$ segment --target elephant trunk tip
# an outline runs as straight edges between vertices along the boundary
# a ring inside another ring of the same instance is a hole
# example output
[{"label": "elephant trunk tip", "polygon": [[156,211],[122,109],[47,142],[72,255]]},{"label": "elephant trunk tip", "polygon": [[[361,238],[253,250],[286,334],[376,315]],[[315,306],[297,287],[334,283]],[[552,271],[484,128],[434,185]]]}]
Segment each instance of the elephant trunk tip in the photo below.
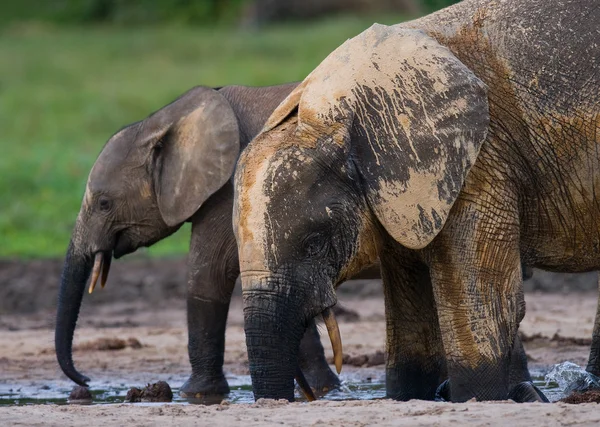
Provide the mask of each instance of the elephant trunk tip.
[{"label": "elephant trunk tip", "polygon": [[63,372],[66,376],[77,384],[81,386],[88,387],[88,383],[90,382],[90,378],[82,374],[76,370],[72,361],[65,363],[61,362],[61,358],[59,356],[59,364]]}]

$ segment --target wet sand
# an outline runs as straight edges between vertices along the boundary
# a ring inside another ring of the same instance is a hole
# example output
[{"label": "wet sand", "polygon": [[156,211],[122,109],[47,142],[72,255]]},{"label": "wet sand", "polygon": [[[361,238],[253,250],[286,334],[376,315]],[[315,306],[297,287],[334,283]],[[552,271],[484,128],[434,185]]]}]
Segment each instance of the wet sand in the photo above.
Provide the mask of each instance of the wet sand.
[{"label": "wet sand", "polygon": [[[446,425],[452,421],[462,425],[599,425],[600,407],[596,404],[570,405],[561,403],[547,404],[516,404],[508,402],[451,404],[419,401],[399,402],[385,400],[321,401],[314,403],[288,403],[270,401],[244,404],[226,403],[214,406],[175,404],[149,404],[0,406],[2,425],[208,425],[265,425],[272,424],[299,425]],[[189,373],[184,301],[172,300],[163,308],[150,308],[139,302],[84,306],[76,334],[74,360],[79,370],[92,378],[92,389],[108,384],[119,384],[126,388],[166,379],[174,388],[179,387]],[[585,367],[589,350],[587,341],[591,336],[597,296],[596,292],[566,293],[526,293],[527,314],[521,328],[531,369],[541,369],[568,360]],[[0,335],[0,387],[40,389],[73,386],[58,369],[53,349],[52,312],[41,311],[33,314],[10,314],[2,316]],[[345,353],[353,356],[369,355],[384,350],[385,327],[382,299],[375,297],[343,296],[340,302],[345,308],[358,312],[359,321],[340,321]],[[227,331],[225,370],[230,377],[248,374],[240,297],[232,301]],[[383,376],[383,366],[364,367],[344,366],[344,372],[366,377]],[[328,340],[323,340],[327,354],[331,354]],[[109,350],[111,345],[122,349]]]}]

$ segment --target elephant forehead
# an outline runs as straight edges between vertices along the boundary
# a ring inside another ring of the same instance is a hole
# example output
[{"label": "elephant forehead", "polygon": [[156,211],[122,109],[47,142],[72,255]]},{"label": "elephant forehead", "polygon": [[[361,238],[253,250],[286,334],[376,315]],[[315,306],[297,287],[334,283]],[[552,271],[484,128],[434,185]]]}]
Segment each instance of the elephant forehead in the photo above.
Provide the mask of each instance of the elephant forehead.
[{"label": "elephant forehead", "polygon": [[[141,155],[139,159],[135,159],[135,142],[140,134],[142,126],[142,121],[128,126],[120,130],[111,137],[105,145],[91,169],[89,173],[84,196],[84,204],[89,207],[93,200],[94,195],[105,193],[115,194],[122,193],[125,189],[130,187],[133,183],[132,177],[127,175],[130,168],[127,168],[128,162],[131,164],[141,164],[144,160]],[[148,184],[141,189],[142,197],[147,198],[151,197],[151,190]]]},{"label": "elephant forehead", "polygon": [[297,117],[292,116],[272,130],[259,134],[246,149],[240,157],[236,177],[236,188],[241,205],[251,203],[253,199],[247,196],[252,188],[262,192],[272,192],[278,185],[285,182],[285,177],[280,176],[285,173],[294,179],[299,171],[294,172],[292,165],[294,164],[311,162],[311,157],[306,154],[306,147],[302,144],[297,132]]},{"label": "elephant forehead", "polygon": [[107,142],[100,153],[90,172],[89,180],[97,183],[110,178],[114,174],[122,170],[123,163],[127,158],[131,156],[132,150],[135,142],[142,129],[142,122],[139,122],[122,129],[113,135]]},{"label": "elephant forehead", "polygon": [[264,221],[266,212],[265,207],[269,202],[269,198],[263,189],[262,183],[268,167],[268,161],[245,166],[242,158],[236,173],[236,191],[234,207],[234,223],[238,223],[235,229],[238,245],[241,271],[264,269],[266,267],[263,262],[265,253],[266,231]]},{"label": "elephant forehead", "polygon": [[[282,148],[278,143],[275,150],[267,145],[280,137],[275,130],[277,138],[272,135],[263,135],[252,143],[260,146],[252,146],[242,155],[236,174],[235,220],[238,225],[236,230],[240,253],[240,266],[243,271],[258,269],[261,264],[264,269],[269,258],[277,260],[277,247],[274,243],[273,234],[276,228],[283,227],[285,218],[288,214],[287,202],[292,203],[302,198],[299,194],[306,192],[305,183],[308,166],[313,163],[312,157],[302,148],[290,146]],[[272,209],[277,205],[279,209]]]}]

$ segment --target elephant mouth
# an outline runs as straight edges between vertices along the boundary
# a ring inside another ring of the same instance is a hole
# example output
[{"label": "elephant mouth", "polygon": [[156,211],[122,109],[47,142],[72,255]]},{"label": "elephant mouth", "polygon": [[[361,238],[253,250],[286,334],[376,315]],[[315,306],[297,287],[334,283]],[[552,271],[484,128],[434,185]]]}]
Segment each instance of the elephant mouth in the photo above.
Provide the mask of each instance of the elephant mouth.
[{"label": "elephant mouth", "polygon": [[127,230],[122,230],[116,233],[114,242],[113,247],[113,255],[116,260],[126,255],[134,252],[138,248],[131,244],[131,240],[126,237]]},{"label": "elephant mouth", "polygon": [[99,278],[101,287],[104,288],[107,280],[110,269],[112,258],[118,259],[123,256],[133,252],[137,249],[126,236],[126,231],[122,230],[115,234],[114,239],[111,245],[112,249],[104,250],[98,250],[93,254],[94,258],[94,262],[89,289],[90,295],[94,290]]},{"label": "elephant mouth", "polygon": [[112,258],[112,250],[108,251],[99,251],[95,253],[91,281],[90,280],[89,292],[91,295],[95,288],[99,278],[100,278],[100,283],[102,288],[104,288],[107,280],[110,269]]}]

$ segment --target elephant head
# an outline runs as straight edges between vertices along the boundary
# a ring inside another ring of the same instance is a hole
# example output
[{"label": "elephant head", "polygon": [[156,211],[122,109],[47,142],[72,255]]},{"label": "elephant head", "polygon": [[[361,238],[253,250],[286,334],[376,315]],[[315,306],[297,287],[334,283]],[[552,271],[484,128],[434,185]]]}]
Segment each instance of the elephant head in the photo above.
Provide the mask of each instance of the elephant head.
[{"label": "elephant head", "polygon": [[332,52],[276,109],[257,138],[251,143],[238,162],[235,185],[234,226],[239,249],[248,353],[255,397],[293,399],[293,382],[298,346],[308,320],[322,313],[332,338],[336,362],[341,360],[341,343],[335,320],[328,309],[336,303],[335,286],[377,258],[382,236],[389,236],[407,248],[416,250],[427,246],[442,228],[485,139],[489,122],[486,86],[447,49],[422,32],[397,26],[375,25]]},{"label": "elephant head", "polygon": [[103,149],[90,172],[82,204],[67,252],[62,274],[58,302],[55,339],[57,358],[63,372],[76,383],[83,385],[90,380],[78,372],[73,365],[72,352],[73,335],[86,283],[91,273],[90,293],[99,278],[103,287],[106,281],[112,257],[118,258],[143,246],[148,246],[173,233],[198,210],[201,205],[230,179],[240,150],[238,123],[230,105],[218,91],[205,87],[196,87],[142,121],[129,125],[112,136]]}]

